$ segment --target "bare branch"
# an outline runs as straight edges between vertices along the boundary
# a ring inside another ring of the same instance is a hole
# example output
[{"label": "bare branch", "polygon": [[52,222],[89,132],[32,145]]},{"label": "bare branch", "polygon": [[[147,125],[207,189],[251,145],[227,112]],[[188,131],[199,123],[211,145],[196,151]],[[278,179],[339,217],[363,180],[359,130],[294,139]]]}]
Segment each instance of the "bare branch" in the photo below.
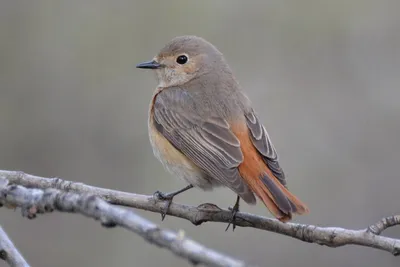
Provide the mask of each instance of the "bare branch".
[{"label": "bare branch", "polygon": [[[335,247],[347,245],[357,245],[371,247],[389,252],[396,256],[400,255],[400,240],[377,235],[369,228],[357,230],[346,229],[337,227],[320,227],[312,225],[299,224],[295,223],[282,223],[277,220],[242,212],[237,212],[235,219],[235,225],[243,227],[250,227],[277,233],[292,237],[306,242]],[[113,204],[126,206],[154,212],[160,212],[166,203],[158,200],[152,196],[135,194],[91,186],[76,182],[68,181],[57,178],[45,178],[26,174],[22,172],[6,171],[0,171],[0,177],[8,180],[14,184],[44,189],[49,188],[55,188],[60,190],[94,194]],[[199,225],[204,222],[219,222],[228,223],[231,218],[231,212],[220,208],[213,204],[202,204],[197,207],[182,204],[172,203],[168,212],[169,215],[181,218],[188,220],[194,224]],[[384,227],[389,227],[394,225],[386,223]]]},{"label": "bare branch", "polygon": [[400,215],[393,215],[395,216],[391,216],[383,218],[378,222],[374,224],[369,226],[367,230],[372,233],[378,235],[379,235],[385,230],[390,227],[400,224]]},{"label": "bare branch", "polygon": [[[168,249],[180,257],[188,259],[191,263],[196,264],[200,263],[210,266],[228,266],[243,267],[250,266],[241,261],[232,258],[210,249],[184,236],[184,232],[175,233],[171,231],[162,229],[152,222],[141,217],[130,210],[112,205],[100,198],[92,194],[85,193],[81,194],[66,192],[51,188],[45,189],[29,189],[19,185],[9,185],[7,180],[0,178],[0,204],[10,205],[20,207],[23,216],[31,219],[35,218],[37,214],[48,213],[55,210],[62,212],[79,213],[100,221],[103,226],[108,227],[120,226],[141,236],[149,242],[164,248]],[[14,266],[26,266],[24,265],[11,265]]]},{"label": "bare branch", "polygon": [[9,238],[6,233],[0,225],[0,259],[1,259],[7,262],[9,266],[14,267],[29,267],[29,265],[25,260],[13,243]]}]

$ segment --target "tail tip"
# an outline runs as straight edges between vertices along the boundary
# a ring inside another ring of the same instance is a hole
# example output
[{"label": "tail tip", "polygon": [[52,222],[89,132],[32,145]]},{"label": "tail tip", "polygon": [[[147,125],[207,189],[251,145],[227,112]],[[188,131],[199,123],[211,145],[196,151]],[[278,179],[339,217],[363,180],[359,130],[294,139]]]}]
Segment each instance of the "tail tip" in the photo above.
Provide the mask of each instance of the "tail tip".
[{"label": "tail tip", "polygon": [[309,210],[307,206],[303,205],[301,207],[297,207],[297,210],[295,212],[282,213],[282,214],[277,216],[276,218],[280,221],[284,223],[285,223],[292,220],[293,216],[293,213],[297,214],[298,215],[303,215],[309,213]]},{"label": "tail tip", "polygon": [[280,222],[285,223],[291,220],[292,220],[292,213],[288,213],[290,214],[286,214],[282,216],[276,218],[280,221]]}]

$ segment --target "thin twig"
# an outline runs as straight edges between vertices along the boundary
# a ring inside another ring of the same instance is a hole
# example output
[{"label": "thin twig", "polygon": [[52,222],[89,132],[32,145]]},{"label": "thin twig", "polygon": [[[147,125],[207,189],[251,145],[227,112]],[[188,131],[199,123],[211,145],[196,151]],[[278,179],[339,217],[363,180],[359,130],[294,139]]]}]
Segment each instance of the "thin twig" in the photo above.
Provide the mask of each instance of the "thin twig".
[{"label": "thin twig", "polygon": [[46,189],[29,189],[19,185],[9,185],[7,180],[0,178],[0,204],[14,205],[21,208],[22,215],[30,219],[36,218],[37,214],[53,212],[54,210],[62,212],[79,213],[100,221],[103,226],[108,227],[120,226],[141,236],[146,240],[151,243],[170,250],[177,255],[188,260],[194,264],[203,264],[207,266],[216,266],[220,267],[227,266],[241,267],[250,266],[245,263],[210,249],[186,237],[183,231],[177,233],[159,228],[158,226],[150,221],[139,216],[131,210],[124,208],[112,205],[100,198],[92,194],[78,194],[50,188]]},{"label": "thin twig", "polygon": [[29,265],[25,260],[13,243],[8,236],[1,226],[0,227],[0,259],[1,259],[7,262],[9,266],[14,267],[29,267]]},{"label": "thin twig", "polygon": [[[250,227],[278,233],[311,243],[315,243],[332,247],[338,247],[350,244],[371,247],[389,252],[396,256],[400,255],[400,240],[388,237],[379,236],[368,230],[369,228],[357,230],[346,229],[337,227],[320,227],[312,225],[299,224],[295,223],[282,223],[277,220],[242,212],[238,212],[235,217],[235,226]],[[45,178],[23,173],[24,172],[6,171],[0,170],[0,177],[7,179],[11,183],[24,186],[44,189],[51,188],[79,193],[90,193],[96,195],[113,204],[131,207],[154,212],[160,212],[166,203],[156,199],[150,195],[143,195],[124,192],[91,186],[76,182],[68,181],[57,178]],[[222,209],[213,204],[202,204],[197,207],[176,203],[172,203],[167,214],[173,216],[188,220],[194,224],[199,225],[204,222],[219,222],[228,223],[231,218],[231,211]],[[387,223],[387,227],[392,226]]]}]

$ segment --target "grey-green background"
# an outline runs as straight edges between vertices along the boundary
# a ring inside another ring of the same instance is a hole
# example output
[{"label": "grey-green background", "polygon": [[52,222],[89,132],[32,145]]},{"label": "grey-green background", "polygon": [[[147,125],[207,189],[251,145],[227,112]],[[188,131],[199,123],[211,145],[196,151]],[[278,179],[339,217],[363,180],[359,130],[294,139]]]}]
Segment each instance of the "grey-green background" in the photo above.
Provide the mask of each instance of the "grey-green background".
[{"label": "grey-green background", "polygon": [[[114,189],[149,194],[157,190],[170,191],[186,185],[167,173],[152,155],[147,134],[147,118],[148,104],[156,84],[151,72],[135,69],[135,63],[151,59],[164,44],[176,35],[191,34],[202,36],[216,45],[225,55],[241,84],[252,100],[278,151],[292,191],[308,204],[311,211],[309,215],[294,218],[296,222],[351,228],[363,228],[384,216],[399,213],[400,113],[400,2],[358,0],[316,1],[194,1],[70,0],[60,1],[28,0],[1,0],[0,7],[0,169],[20,170],[42,176],[59,177]],[[58,214],[45,215],[31,221],[22,218],[18,212],[0,209],[0,221],[32,266],[188,266],[187,262],[164,250],[144,242],[141,238],[122,229],[104,229],[96,222],[78,215]],[[143,216],[173,230],[183,229],[187,235],[212,248],[260,266],[399,266],[400,260],[386,252],[355,246],[328,248],[301,242],[284,236],[248,228],[240,228],[233,232],[224,232],[225,224],[209,223],[196,228],[187,221],[169,217],[162,223],[158,214],[138,211]],[[209,193],[194,190],[178,197],[176,201],[195,205],[205,202],[213,202],[224,208],[232,205],[236,197],[228,190],[222,189]],[[243,211],[270,216],[265,207],[259,203],[254,207],[242,205]],[[385,234],[400,238],[400,228],[387,230]]]}]

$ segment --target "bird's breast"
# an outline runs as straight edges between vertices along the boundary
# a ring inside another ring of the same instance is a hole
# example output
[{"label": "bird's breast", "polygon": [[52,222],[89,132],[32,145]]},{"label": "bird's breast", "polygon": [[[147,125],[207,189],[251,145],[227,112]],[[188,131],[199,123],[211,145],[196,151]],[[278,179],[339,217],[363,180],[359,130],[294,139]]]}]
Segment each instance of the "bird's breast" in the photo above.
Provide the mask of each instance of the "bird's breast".
[{"label": "bird's breast", "polygon": [[154,104],[158,95],[162,90],[157,89],[154,95],[150,104],[148,124],[149,138],[156,158],[164,164],[175,164],[183,162],[188,161],[187,157],[185,156],[172,145],[158,130],[155,125],[154,114]]}]

